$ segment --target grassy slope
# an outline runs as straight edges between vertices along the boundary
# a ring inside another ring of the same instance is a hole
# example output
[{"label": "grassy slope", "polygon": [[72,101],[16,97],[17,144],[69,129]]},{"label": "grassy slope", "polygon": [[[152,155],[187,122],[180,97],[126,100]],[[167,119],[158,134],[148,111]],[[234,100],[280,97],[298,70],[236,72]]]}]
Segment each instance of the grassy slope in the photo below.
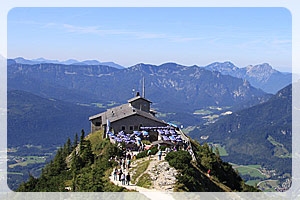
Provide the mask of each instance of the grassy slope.
[{"label": "grassy slope", "polygon": [[132,177],[132,182],[135,183],[136,183],[137,178],[142,174],[145,172],[148,167],[150,163],[150,160],[146,160],[146,161],[139,163],[140,164],[136,167],[135,172],[135,173]]}]

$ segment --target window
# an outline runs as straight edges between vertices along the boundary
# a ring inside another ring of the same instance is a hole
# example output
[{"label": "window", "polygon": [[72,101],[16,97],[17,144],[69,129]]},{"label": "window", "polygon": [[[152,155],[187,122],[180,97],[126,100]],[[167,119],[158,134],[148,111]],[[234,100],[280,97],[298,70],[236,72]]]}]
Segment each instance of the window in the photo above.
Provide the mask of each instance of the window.
[{"label": "window", "polygon": [[133,126],[130,126],[130,130],[133,130]]},{"label": "window", "polygon": [[138,130],[138,126],[135,125],[134,128],[134,130]]},{"label": "window", "polygon": [[123,126],[120,128],[124,131],[125,130],[125,126]]},{"label": "window", "polygon": [[96,121],[95,126],[100,126],[101,124],[101,122],[97,122]]},{"label": "window", "polygon": [[139,128],[143,127],[143,124],[141,124],[140,123]]}]

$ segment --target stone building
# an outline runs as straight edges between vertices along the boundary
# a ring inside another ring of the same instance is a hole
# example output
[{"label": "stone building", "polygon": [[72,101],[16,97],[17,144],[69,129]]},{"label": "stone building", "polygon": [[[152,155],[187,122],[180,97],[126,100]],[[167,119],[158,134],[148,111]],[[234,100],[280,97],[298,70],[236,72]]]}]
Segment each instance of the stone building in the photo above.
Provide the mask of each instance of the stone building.
[{"label": "stone building", "polygon": [[91,133],[101,129],[101,127],[106,129],[108,123],[110,123],[110,128],[114,130],[116,133],[122,130],[127,133],[130,133],[134,131],[140,130],[140,127],[164,127],[169,125],[167,123],[155,117],[155,112],[151,108],[151,101],[138,95],[138,96],[128,100],[128,103],[109,109],[105,112],[89,117],[89,119],[91,122]]}]

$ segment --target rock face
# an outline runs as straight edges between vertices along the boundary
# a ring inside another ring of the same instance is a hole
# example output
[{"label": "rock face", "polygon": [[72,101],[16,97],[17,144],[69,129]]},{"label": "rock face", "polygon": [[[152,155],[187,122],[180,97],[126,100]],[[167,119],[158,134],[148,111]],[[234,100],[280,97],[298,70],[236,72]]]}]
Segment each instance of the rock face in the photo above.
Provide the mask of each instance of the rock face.
[{"label": "rock face", "polygon": [[175,168],[171,167],[167,161],[160,161],[162,162],[158,162],[158,164],[153,166],[149,169],[148,174],[150,175],[152,182],[153,188],[158,190],[169,191],[173,191],[174,188],[177,180],[176,177],[178,175],[178,171]]},{"label": "rock face", "polygon": [[230,62],[225,62],[223,63],[217,62],[211,64],[204,67],[206,69],[211,71],[215,71],[219,72],[224,75],[228,75],[239,78],[245,79],[250,82],[252,86],[262,89],[266,92],[275,93],[292,82],[292,73],[282,73],[272,68],[272,66],[267,63],[256,65],[250,65],[243,68],[239,68]]},{"label": "rock face", "polygon": [[[177,178],[176,178],[179,173],[175,168],[171,167],[167,161],[163,160],[159,161],[158,159],[158,155],[156,155],[152,157],[148,167],[147,168],[136,180],[135,183],[137,183],[139,179],[143,174],[147,174],[150,175],[151,183],[151,185],[149,189],[153,189],[155,191],[167,191],[172,192],[176,184],[177,180]],[[144,161],[148,160],[148,158],[143,158],[145,159],[140,159],[133,162],[132,164],[132,168],[129,172],[134,176],[136,172],[137,166],[141,165]],[[164,156],[161,158],[164,159]]]}]

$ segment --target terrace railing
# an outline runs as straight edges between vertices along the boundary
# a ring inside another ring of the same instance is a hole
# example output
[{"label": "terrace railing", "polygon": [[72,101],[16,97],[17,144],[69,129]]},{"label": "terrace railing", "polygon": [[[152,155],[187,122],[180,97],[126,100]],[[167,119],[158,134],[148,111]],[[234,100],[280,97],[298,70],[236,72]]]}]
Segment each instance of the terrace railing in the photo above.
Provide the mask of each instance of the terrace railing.
[{"label": "terrace railing", "polygon": [[189,148],[191,151],[192,160],[195,161],[196,161],[196,158],[193,150],[192,147],[190,140],[180,128],[179,131],[177,130],[181,136],[183,140],[187,143]]}]

